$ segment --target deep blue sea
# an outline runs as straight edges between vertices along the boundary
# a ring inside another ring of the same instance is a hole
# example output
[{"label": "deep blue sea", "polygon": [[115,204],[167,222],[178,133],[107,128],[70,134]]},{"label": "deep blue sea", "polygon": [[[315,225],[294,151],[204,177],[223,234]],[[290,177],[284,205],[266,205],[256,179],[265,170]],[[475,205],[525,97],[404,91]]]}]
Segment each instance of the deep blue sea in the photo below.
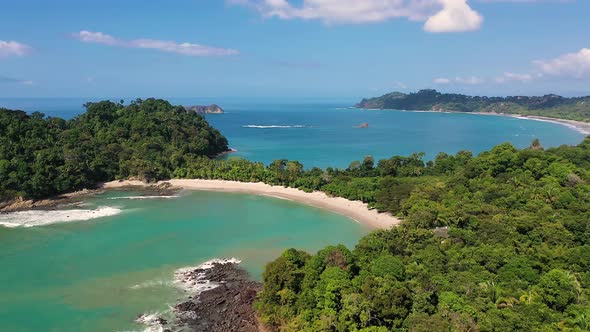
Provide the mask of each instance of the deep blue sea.
[{"label": "deep blue sea", "polygon": [[[497,116],[487,116],[467,114],[366,110],[350,109],[355,100],[318,100],[314,99],[294,100],[265,100],[229,98],[216,100],[203,98],[166,98],[175,104],[188,105],[216,103],[225,109],[225,114],[206,116],[210,123],[221,131],[228,139],[231,147],[240,151],[232,155],[266,163],[282,158],[301,161],[306,167],[347,167],[351,161],[361,159],[368,154],[378,159],[399,155],[406,155],[416,152],[426,152],[426,159],[432,159],[439,152],[455,153],[461,150],[468,150],[478,153],[504,142],[510,142],[520,148],[528,146],[533,139],[539,138],[544,147],[552,147],[564,144],[579,144],[585,135],[559,124]],[[69,98],[0,99],[0,107],[16,108],[31,112],[40,111],[48,115],[70,118],[84,111],[82,104],[90,100],[96,101],[100,99]],[[368,123],[368,128],[354,128],[362,123]],[[110,98],[117,101],[122,98]]]}]

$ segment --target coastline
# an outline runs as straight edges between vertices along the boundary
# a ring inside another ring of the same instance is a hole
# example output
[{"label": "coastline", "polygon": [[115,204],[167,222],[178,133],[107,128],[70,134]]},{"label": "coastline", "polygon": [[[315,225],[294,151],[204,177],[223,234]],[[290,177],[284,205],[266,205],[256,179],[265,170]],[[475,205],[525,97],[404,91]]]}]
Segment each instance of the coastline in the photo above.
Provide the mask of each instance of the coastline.
[{"label": "coastline", "polygon": [[229,149],[225,151],[220,153],[213,157],[213,159],[217,159],[233,153],[238,152],[238,150],[231,148],[227,148]]},{"label": "coastline", "polygon": [[554,123],[565,126],[585,135],[590,135],[590,122],[585,122],[573,120],[556,118],[542,116],[505,113],[489,112],[466,112],[447,110],[408,110],[386,109],[376,109],[356,107],[357,109],[371,111],[375,110],[390,111],[412,112],[421,113],[447,113],[468,114],[475,115],[498,116],[510,117],[519,119]]},{"label": "coastline", "polygon": [[503,116],[515,118],[520,119],[537,121],[553,123],[562,125],[586,135],[590,135],[590,123],[580,121],[564,119],[548,117],[531,115],[526,115],[503,113],[481,112],[456,112],[458,113],[462,113],[480,115]]},{"label": "coastline", "polygon": [[[373,209],[369,209],[368,204],[358,201],[352,201],[339,197],[331,197],[322,192],[317,192],[307,193],[301,190],[293,188],[287,188],[280,186],[273,186],[259,182],[258,183],[217,180],[189,179],[171,179],[173,180],[161,181],[156,184],[158,186],[168,183],[174,188],[189,190],[214,191],[223,192],[252,194],[290,200],[307,205],[332,211],[348,217],[372,229],[388,229],[399,224],[401,220],[387,213],[380,213]],[[113,181],[105,183],[101,185],[101,189],[110,189],[128,187],[148,187],[154,185],[135,180],[127,180],[123,181]]]}]

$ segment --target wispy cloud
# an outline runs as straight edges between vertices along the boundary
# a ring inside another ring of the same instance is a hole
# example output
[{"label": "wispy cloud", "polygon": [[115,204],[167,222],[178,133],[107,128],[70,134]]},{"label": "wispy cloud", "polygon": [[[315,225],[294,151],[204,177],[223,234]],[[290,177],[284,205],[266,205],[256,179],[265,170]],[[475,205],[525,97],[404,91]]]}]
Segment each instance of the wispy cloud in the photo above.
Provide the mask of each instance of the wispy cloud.
[{"label": "wispy cloud", "polygon": [[574,0],[477,0],[477,2],[490,3],[572,3],[576,1]]},{"label": "wispy cloud", "polygon": [[23,56],[28,54],[33,49],[29,46],[15,41],[8,41],[0,40],[0,58],[4,57],[13,56]]},{"label": "wispy cloud", "polygon": [[436,84],[450,84],[451,82],[451,80],[447,78],[435,78],[434,80],[433,78],[433,83]]},{"label": "wispy cloud", "polygon": [[515,73],[509,72],[504,72],[502,75],[496,78],[496,82],[499,83],[503,83],[512,81],[523,82],[527,82],[531,81],[536,77],[538,77],[538,75],[526,74]]},{"label": "wispy cloud", "polygon": [[[531,61],[535,69],[519,73],[516,72],[506,71],[492,80],[487,80],[500,84],[511,83],[515,82],[526,83],[549,77],[557,77],[567,79],[590,79],[590,48],[583,48],[576,52],[564,54],[552,59]],[[452,79],[442,77],[433,79],[432,83],[441,85],[450,84],[464,84],[473,85],[486,83],[486,80],[475,76],[469,77],[456,77]]]},{"label": "wispy cloud", "polygon": [[120,39],[110,35],[100,32],[94,32],[83,30],[72,35],[84,43],[94,43],[112,46],[133,48],[146,49],[150,49],[190,56],[227,56],[240,54],[237,50],[231,49],[214,47],[190,43],[179,43],[172,41],[149,39],[138,39],[128,40]]},{"label": "wispy cloud", "polygon": [[433,79],[433,83],[442,85],[451,84],[473,85],[477,85],[480,84],[485,83],[485,80],[476,76],[464,77],[463,77],[458,76],[453,79],[445,78],[442,77]]},{"label": "wispy cloud", "polygon": [[375,23],[400,18],[405,18],[411,21],[425,21],[424,29],[429,32],[457,32],[477,30],[483,21],[482,17],[467,4],[467,0],[422,0],[418,1],[400,0],[305,0],[298,6],[294,5],[292,1],[282,0],[225,0],[229,3],[246,6],[255,9],[264,17],[276,17],[282,19],[320,20],[329,24],[352,24]]},{"label": "wispy cloud", "polygon": [[33,81],[29,80],[23,80],[5,76],[0,75],[0,84],[13,84],[32,85],[33,83]]},{"label": "wispy cloud", "polygon": [[542,74],[553,76],[566,77],[579,79],[583,78],[590,77],[590,48],[583,48],[577,52],[565,54],[553,59],[545,60],[535,60],[533,63]]}]

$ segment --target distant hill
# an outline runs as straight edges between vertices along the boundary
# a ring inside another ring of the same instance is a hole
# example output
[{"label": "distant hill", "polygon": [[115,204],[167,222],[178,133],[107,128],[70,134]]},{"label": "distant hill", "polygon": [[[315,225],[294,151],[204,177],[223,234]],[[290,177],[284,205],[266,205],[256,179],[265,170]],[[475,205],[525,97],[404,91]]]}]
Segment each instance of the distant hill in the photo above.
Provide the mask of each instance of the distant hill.
[{"label": "distant hill", "polygon": [[164,100],[156,99],[137,100],[128,105],[106,101],[85,104],[86,112],[68,121],[55,117],[46,117],[40,113],[28,114],[22,111],[0,109],[0,202],[18,197],[27,198],[40,198],[84,188],[92,188],[96,183],[120,179],[134,178],[146,181],[154,181],[170,178],[200,158],[214,157],[228,150],[227,139],[201,116],[180,106],[175,106]]},{"label": "distant hill", "polygon": [[393,92],[379,97],[364,99],[355,106],[359,108],[379,109],[416,110],[439,111],[472,112],[501,113],[544,116],[590,122],[590,96],[582,97],[568,98],[553,94],[542,96],[518,96],[500,97],[470,96],[459,94],[444,94],[432,89],[427,89],[412,93]]},{"label": "distant hill", "polygon": [[207,106],[199,105],[185,106],[185,109],[189,111],[193,111],[198,114],[220,114],[224,113],[224,110],[219,106],[215,104],[212,104]]}]

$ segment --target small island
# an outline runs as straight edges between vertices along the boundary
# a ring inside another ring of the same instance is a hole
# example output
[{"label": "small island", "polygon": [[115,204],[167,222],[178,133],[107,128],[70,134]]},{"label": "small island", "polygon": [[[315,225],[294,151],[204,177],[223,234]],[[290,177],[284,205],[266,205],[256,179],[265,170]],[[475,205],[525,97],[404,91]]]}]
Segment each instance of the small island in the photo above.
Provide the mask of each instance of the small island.
[{"label": "small island", "polygon": [[219,106],[215,104],[205,106],[201,105],[197,105],[185,106],[186,111],[192,111],[198,114],[223,114],[224,110]]}]

